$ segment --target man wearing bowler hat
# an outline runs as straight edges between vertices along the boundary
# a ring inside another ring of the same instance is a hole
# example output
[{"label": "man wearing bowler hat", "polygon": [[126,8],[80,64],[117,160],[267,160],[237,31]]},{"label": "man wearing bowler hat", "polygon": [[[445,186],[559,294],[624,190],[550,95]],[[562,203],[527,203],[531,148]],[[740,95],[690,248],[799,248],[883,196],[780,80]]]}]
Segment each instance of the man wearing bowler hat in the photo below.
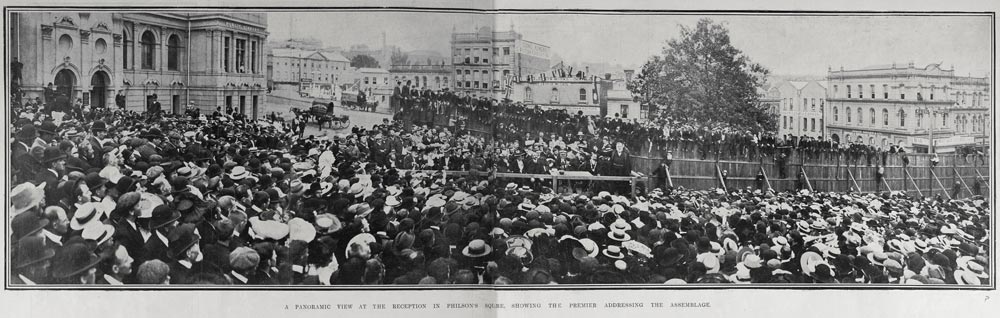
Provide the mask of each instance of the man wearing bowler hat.
[{"label": "man wearing bowler hat", "polygon": [[56,190],[59,186],[60,181],[65,172],[65,154],[56,147],[47,147],[43,153],[42,163],[45,169],[39,171],[35,176],[35,184],[38,185],[45,183],[46,201],[49,205],[53,205],[57,203],[59,198],[56,194]]},{"label": "man wearing bowler hat", "polygon": [[56,254],[55,250],[48,246],[45,246],[45,238],[37,236],[31,236],[18,241],[14,248],[14,255],[12,264],[12,284],[32,285],[48,283],[51,260]]},{"label": "man wearing bowler hat", "polygon": [[80,243],[76,243],[63,247],[60,251],[52,260],[52,277],[56,283],[69,284],[94,284],[96,277],[96,267],[101,260],[101,258],[94,254],[87,245]]},{"label": "man wearing bowler hat", "polygon": [[189,283],[189,277],[197,275],[196,264],[202,261],[204,257],[201,251],[199,244],[200,238],[197,232],[195,225],[189,223],[178,226],[169,233],[169,244],[171,256],[176,260],[169,263],[170,269],[170,284],[185,284]]}]

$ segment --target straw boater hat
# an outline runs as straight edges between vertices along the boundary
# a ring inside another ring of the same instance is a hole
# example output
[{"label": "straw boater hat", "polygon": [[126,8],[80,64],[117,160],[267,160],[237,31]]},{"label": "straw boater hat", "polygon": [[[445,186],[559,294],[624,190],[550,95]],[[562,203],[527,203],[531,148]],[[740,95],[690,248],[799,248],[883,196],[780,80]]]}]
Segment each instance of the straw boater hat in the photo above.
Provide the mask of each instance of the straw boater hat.
[{"label": "straw boater hat", "polygon": [[462,254],[468,257],[475,258],[482,257],[488,255],[492,252],[492,247],[480,239],[477,239],[472,241],[462,250]]},{"label": "straw boater hat", "polygon": [[11,190],[10,197],[12,217],[31,209],[39,205],[44,199],[44,188],[46,185],[44,182],[36,186],[29,182],[25,182],[16,186]]}]

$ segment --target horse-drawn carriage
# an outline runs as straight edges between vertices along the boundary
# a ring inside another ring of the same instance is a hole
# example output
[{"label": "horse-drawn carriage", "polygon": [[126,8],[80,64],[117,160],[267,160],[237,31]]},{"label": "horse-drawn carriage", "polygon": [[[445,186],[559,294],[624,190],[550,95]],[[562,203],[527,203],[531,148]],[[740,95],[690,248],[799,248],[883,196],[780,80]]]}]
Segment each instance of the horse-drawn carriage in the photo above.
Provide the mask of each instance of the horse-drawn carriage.
[{"label": "horse-drawn carriage", "polygon": [[358,100],[360,93],[356,91],[343,91],[341,95],[341,105],[348,109],[355,110],[370,111],[375,103],[371,101],[367,101],[363,104],[359,103]]},{"label": "horse-drawn carriage", "polygon": [[330,100],[315,99],[308,110],[304,110],[293,108],[292,112],[302,117],[305,122],[309,122],[310,118],[314,119],[322,129],[326,123],[330,124],[329,128],[338,129],[343,129],[350,126],[350,119],[348,115],[334,115],[334,102]]}]

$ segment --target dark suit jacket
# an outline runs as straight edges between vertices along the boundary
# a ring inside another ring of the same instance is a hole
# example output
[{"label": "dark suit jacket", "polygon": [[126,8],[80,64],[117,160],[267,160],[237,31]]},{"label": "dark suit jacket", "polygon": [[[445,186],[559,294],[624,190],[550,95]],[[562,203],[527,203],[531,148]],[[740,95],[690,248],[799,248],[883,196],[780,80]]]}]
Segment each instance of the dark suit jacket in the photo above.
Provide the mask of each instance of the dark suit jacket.
[{"label": "dark suit jacket", "polygon": [[135,256],[140,255],[145,244],[139,231],[131,226],[128,222],[124,220],[112,221],[112,224],[115,228],[115,232],[114,236],[115,240],[125,247],[128,253]]},{"label": "dark suit jacket", "polygon": [[195,275],[194,267],[190,268],[185,267],[177,261],[169,263],[170,271],[170,284],[188,284],[190,277]]},{"label": "dark suit jacket", "polygon": [[140,255],[143,261],[157,259],[169,264],[173,261],[173,258],[169,256],[169,249],[166,242],[162,241],[157,234],[154,233],[145,243]]}]

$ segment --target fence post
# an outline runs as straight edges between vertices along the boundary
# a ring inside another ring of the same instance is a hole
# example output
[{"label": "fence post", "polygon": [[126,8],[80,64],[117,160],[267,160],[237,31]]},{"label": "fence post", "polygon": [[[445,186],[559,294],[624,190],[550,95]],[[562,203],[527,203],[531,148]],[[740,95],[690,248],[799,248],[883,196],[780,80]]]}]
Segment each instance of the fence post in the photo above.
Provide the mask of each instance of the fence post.
[{"label": "fence post", "polygon": [[[915,189],[922,198],[924,196],[921,189],[919,187],[906,168],[904,168],[904,172],[905,178],[908,178],[910,182],[914,185]],[[904,179],[904,183],[905,185],[905,181]]]},{"label": "fence post", "polygon": [[769,178],[766,173],[766,171],[761,165],[759,168],[761,172],[761,173],[764,177],[765,184],[766,184],[769,190],[774,190],[770,183]]},{"label": "fence post", "polygon": [[716,177],[717,177],[722,189],[726,192],[728,193],[727,185],[726,184],[721,172],[721,168],[719,166],[717,162],[715,166],[716,168]]},{"label": "fence post", "polygon": [[851,182],[852,181],[854,186],[858,191],[859,193],[862,192],[862,191],[855,178],[853,174],[848,167],[847,171]]},{"label": "fence post", "polygon": [[952,199],[952,198],[947,188],[943,186],[943,184],[933,170],[931,170],[931,174],[933,181],[936,181],[943,191],[948,198],[948,199]]},{"label": "fence post", "polygon": [[957,169],[953,169],[958,181],[962,182],[961,183],[970,194],[970,196],[974,195],[974,193],[964,180],[964,179],[959,173]]},{"label": "fence post", "polygon": [[808,174],[807,176],[805,169],[804,171],[804,166],[800,167],[800,169],[802,174],[805,179],[807,187],[809,188],[810,192],[814,192],[814,190],[809,179]]},{"label": "fence post", "polygon": [[636,177],[632,176],[633,177],[630,177],[631,190],[632,196],[633,198],[637,197],[636,189],[637,187]]}]

